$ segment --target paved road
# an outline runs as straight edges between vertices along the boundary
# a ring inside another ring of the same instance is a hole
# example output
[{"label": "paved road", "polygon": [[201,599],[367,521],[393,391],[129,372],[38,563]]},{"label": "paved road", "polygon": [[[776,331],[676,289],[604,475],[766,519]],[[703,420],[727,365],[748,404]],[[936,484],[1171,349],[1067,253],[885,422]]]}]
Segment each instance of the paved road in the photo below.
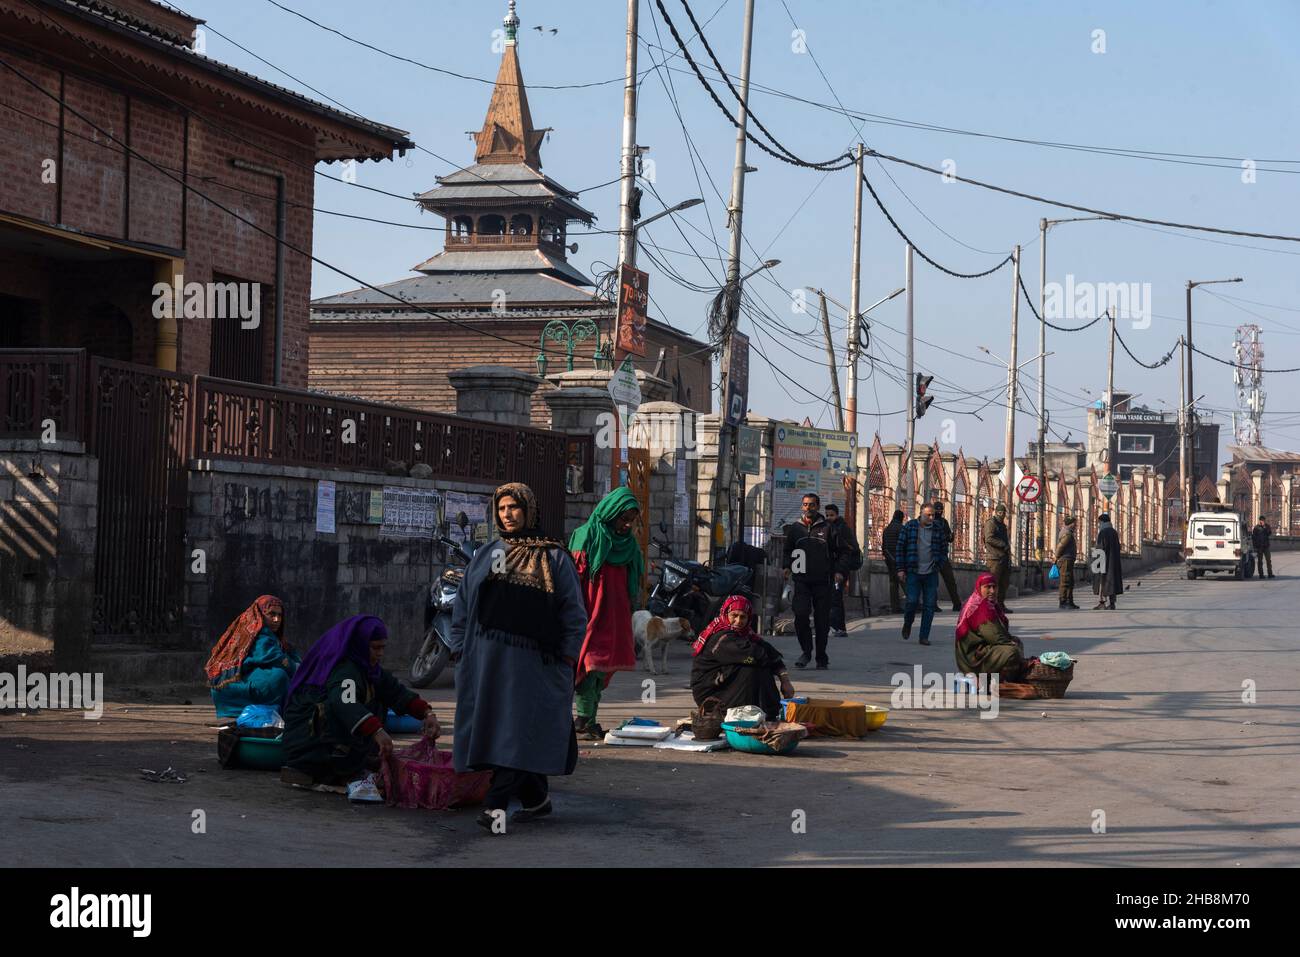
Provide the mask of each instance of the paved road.
[{"label": "paved road", "polygon": [[[33,717],[0,716],[0,816],[10,837],[8,864],[207,865],[258,863],[276,865],[901,865],[1294,866],[1300,863],[1300,654],[1300,555],[1279,554],[1275,581],[1184,580],[1178,565],[1142,577],[1114,611],[1058,612],[1051,596],[1023,599],[1012,624],[1031,654],[1059,648],[1081,658],[1069,697],[1059,701],[1006,701],[992,721],[973,711],[895,710],[882,730],[861,741],[811,740],[786,759],[728,753],[705,755],[597,747],[584,752],[577,774],[554,781],[556,817],[493,839],[472,825],[473,812],[435,813],[347,805],[341,798],[283,789],[272,774],[218,769],[207,707],[133,703],[114,704],[100,723],[49,713]],[[832,671],[809,674],[798,690],[889,704],[891,676],[920,664],[927,671],[951,671],[953,613],[939,615],[931,648],[900,640],[897,617],[860,622],[847,638],[832,640]],[[686,645],[674,653],[654,707],[640,704],[640,677],[616,676],[601,721],[608,726],[630,713],[675,718],[688,712]],[[135,770],[173,765],[190,773],[187,784],[145,783]],[[206,834],[191,833],[192,810],[206,811]],[[451,691],[433,693],[446,724]],[[794,812],[806,813],[806,833],[792,833]],[[1242,702],[1246,681],[1256,684],[1257,703]],[[1105,813],[1105,833],[1093,833],[1097,810]]]}]

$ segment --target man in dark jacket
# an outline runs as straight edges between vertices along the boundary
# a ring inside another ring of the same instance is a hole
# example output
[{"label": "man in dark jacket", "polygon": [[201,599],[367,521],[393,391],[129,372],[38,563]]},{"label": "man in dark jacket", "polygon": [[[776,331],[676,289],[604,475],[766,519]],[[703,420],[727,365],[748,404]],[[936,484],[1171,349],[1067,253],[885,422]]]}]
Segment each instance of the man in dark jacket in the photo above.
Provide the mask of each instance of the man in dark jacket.
[{"label": "man in dark jacket", "polygon": [[895,511],[890,522],[884,529],[881,536],[881,547],[887,569],[890,597],[890,608],[892,613],[903,613],[900,592],[900,584],[897,573],[896,554],[899,539],[905,516],[901,509]]},{"label": "man in dark jacket", "polygon": [[1265,517],[1261,517],[1251,533],[1252,545],[1256,554],[1256,570],[1260,578],[1265,577],[1265,561],[1267,561],[1268,569],[1267,578],[1274,578],[1271,557],[1271,529]]},{"label": "man in dark jacket", "polygon": [[[796,630],[802,653],[795,663],[798,668],[807,667],[815,652],[817,669],[828,668],[827,644],[832,585],[840,560],[837,537],[831,527],[819,513],[820,501],[818,494],[808,493],[802,499],[802,516],[799,522],[786,525],[782,565],[785,578],[793,579],[794,591],[792,606]],[[810,612],[813,620],[811,629],[809,621]]]},{"label": "man in dark jacket", "polygon": [[1096,548],[1101,554],[1093,557],[1093,589],[1099,600],[1093,611],[1107,606],[1109,610],[1114,610],[1116,597],[1124,592],[1121,556],[1121,547],[1117,532],[1111,524],[1109,513],[1103,513],[1099,517]]},{"label": "man in dark jacket", "polygon": [[830,610],[830,626],[832,635],[842,637],[847,635],[846,626],[845,596],[852,575],[861,565],[861,553],[853,531],[840,515],[838,507],[833,504],[827,504],[825,511],[826,519],[836,537],[837,547],[840,557],[834,578]]},{"label": "man in dark jacket", "polygon": [[1059,575],[1059,602],[1061,608],[1078,609],[1073,599],[1074,577],[1074,568],[1077,555],[1077,548],[1074,531],[1075,519],[1074,514],[1066,514],[1063,519],[1064,527],[1058,541],[1055,553],[1055,562]]},{"label": "man in dark jacket", "polygon": [[947,559],[948,542],[943,528],[933,521],[933,506],[924,505],[920,518],[909,521],[902,527],[896,552],[897,576],[905,585],[907,602],[902,631],[903,640],[909,639],[918,606],[921,611],[921,628],[919,644],[930,645],[929,635],[937,602],[939,573],[939,566]]},{"label": "man in dark jacket", "polygon": [[[938,570],[945,585],[954,612],[960,613],[963,605],[962,599],[959,594],[951,561],[951,556],[946,556]],[[936,499],[933,503],[934,520],[937,525],[941,526],[949,543],[953,540],[952,530],[950,525],[944,517],[944,503]]]},{"label": "man in dark jacket", "polygon": [[999,610],[1006,614],[1011,612],[1005,605],[1005,598],[1010,578],[1010,546],[1008,529],[1005,519],[1008,507],[1003,503],[998,503],[993,514],[985,520],[982,530],[985,558],[988,572],[997,580],[997,594],[996,599]]}]

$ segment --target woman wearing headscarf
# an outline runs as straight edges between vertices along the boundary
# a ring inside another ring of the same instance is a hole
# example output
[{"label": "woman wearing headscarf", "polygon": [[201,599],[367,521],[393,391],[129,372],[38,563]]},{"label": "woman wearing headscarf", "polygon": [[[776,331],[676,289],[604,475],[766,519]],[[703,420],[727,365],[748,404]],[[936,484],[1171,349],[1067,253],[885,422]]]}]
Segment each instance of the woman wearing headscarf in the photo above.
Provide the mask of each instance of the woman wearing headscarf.
[{"label": "woman wearing headscarf", "polygon": [[475,549],[454,605],[448,644],[456,664],[457,699],[453,756],[456,771],[493,770],[492,782],[479,823],[493,834],[503,833],[492,826],[515,797],[522,805],[511,821],[525,821],[551,814],[548,775],[572,773],[578,759],[572,712],[574,669],[587,624],[577,572],[561,541],[538,535],[538,508],[532,491],[520,482],[500,486],[493,495],[493,517],[499,538]]},{"label": "woman wearing headscarf", "polygon": [[270,595],[261,595],[227,629],[213,648],[205,668],[217,716],[237,717],[250,703],[283,706],[290,679],[301,662],[297,652],[283,642],[284,613],[281,599]]},{"label": "woman wearing headscarf", "polygon": [[430,705],[381,666],[388,636],[383,620],[371,615],[355,615],[335,625],[316,641],[293,677],[284,713],[285,727],[283,738],[284,763],[280,776],[283,783],[305,786],[346,784],[379,767],[380,756],[392,752],[393,742],[382,726],[388,709],[424,720],[424,735],[436,738],[439,728]]},{"label": "woman wearing headscarf", "polygon": [[997,603],[998,580],[993,574],[983,573],[978,577],[974,590],[965,602],[956,627],[955,655],[958,672],[964,674],[998,674],[1003,681],[1017,681],[1025,669],[1024,651],[1022,641],[1008,632],[1008,620]]},{"label": "woman wearing headscarf", "polygon": [[629,488],[622,486],[603,496],[586,523],[574,530],[568,545],[580,576],[588,617],[586,634],[578,660],[576,675],[576,732],[586,740],[602,740],[605,732],[596,721],[600,698],[615,671],[635,669],[637,662],[631,624],[632,611],[639,602],[644,576],[644,557],[632,529],[639,515],[639,503]]},{"label": "woman wearing headscarf", "polygon": [[697,706],[710,698],[717,698],[726,709],[752,705],[762,709],[770,720],[778,717],[781,697],[793,697],[794,690],[779,651],[752,630],[752,606],[748,599],[736,594],[724,602],[717,617],[696,638],[692,651],[691,691]]}]

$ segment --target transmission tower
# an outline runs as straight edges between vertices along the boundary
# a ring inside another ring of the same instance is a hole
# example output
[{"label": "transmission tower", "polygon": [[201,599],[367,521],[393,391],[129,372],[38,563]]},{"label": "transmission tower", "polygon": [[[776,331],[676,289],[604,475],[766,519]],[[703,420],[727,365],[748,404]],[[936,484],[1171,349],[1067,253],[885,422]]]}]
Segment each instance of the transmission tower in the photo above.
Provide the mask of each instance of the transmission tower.
[{"label": "transmission tower", "polygon": [[1262,419],[1266,396],[1263,387],[1263,368],[1264,352],[1260,339],[1260,326],[1253,324],[1237,326],[1234,347],[1235,364],[1234,377],[1238,405],[1242,412],[1236,418],[1235,440],[1238,445],[1262,446]]}]

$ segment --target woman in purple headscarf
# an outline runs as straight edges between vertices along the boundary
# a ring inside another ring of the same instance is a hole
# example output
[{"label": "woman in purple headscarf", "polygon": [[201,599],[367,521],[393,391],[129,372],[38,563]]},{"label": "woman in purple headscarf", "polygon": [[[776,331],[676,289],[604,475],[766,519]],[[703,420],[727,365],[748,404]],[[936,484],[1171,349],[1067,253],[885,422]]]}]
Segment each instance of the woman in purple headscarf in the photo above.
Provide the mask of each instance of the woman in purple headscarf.
[{"label": "woman in purple headscarf", "polygon": [[375,616],[357,615],[338,623],[318,639],[306,655],[290,683],[284,714],[285,725],[283,744],[285,765],[280,772],[282,782],[307,787],[318,785],[341,786],[361,776],[365,771],[378,769],[380,756],[391,751],[393,743],[383,727],[383,719],[388,709],[424,720],[424,735],[437,738],[438,722],[427,703],[380,666],[388,637],[384,622]]}]

